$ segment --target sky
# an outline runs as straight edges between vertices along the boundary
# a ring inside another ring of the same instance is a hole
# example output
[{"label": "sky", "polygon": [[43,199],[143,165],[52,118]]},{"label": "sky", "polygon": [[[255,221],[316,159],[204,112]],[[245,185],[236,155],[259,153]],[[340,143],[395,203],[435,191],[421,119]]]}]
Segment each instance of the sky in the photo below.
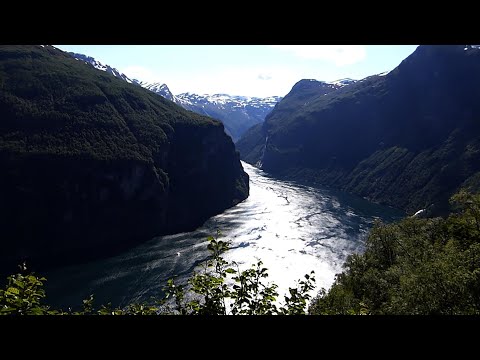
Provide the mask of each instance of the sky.
[{"label": "sky", "polygon": [[165,83],[174,95],[186,92],[200,94],[217,94],[221,93],[254,97],[283,96],[289,92],[295,83],[302,79],[315,79],[321,81],[333,81],[345,78],[362,79],[368,76],[392,70],[416,49],[417,45],[54,45],[62,50],[80,53],[93,57],[102,63],[116,68],[129,77],[144,81]]}]

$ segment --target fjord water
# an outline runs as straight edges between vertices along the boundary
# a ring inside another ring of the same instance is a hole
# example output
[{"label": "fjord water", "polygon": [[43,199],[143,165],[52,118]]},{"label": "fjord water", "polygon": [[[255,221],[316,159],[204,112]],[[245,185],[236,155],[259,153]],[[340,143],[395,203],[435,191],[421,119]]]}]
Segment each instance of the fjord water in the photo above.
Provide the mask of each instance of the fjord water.
[{"label": "fjord water", "polygon": [[244,162],[243,167],[250,177],[250,197],[243,202],[208,220],[203,226],[192,232],[159,237],[153,239],[117,256],[88,263],[59,269],[47,273],[46,295],[53,306],[76,307],[91,294],[95,294],[96,304],[110,303],[115,306],[123,306],[133,301],[148,301],[150,297],[160,295],[167,280],[176,274],[178,282],[184,282],[208,257],[206,238],[220,230],[226,240],[232,240],[231,249],[224,255],[227,260],[236,261],[242,270],[260,259],[269,270],[269,280],[277,284],[279,293],[283,295],[300,278],[314,269],[316,280],[316,289],[327,288],[333,283],[335,274],[341,271],[342,265],[349,254],[363,251],[366,234],[376,218],[388,222],[404,217],[403,212],[371,203],[363,199],[333,190],[307,186],[293,182],[279,180]]}]

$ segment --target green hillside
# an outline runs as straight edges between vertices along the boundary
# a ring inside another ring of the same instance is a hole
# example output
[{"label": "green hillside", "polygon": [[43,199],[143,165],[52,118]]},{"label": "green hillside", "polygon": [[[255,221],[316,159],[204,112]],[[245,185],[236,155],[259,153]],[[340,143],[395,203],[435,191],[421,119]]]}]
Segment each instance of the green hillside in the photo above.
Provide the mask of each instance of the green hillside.
[{"label": "green hillside", "polygon": [[[478,188],[480,173],[480,88],[480,50],[475,47],[446,46],[421,46],[395,69],[385,76],[373,76],[326,94],[318,90],[312,94],[297,86],[280,102],[267,118],[262,128],[251,131],[238,142],[242,158],[251,163],[261,165],[262,169],[277,175],[313,183],[335,187],[361,196],[376,202],[401,208],[411,213],[427,207],[433,212],[445,213],[448,206],[448,198],[462,186]],[[300,107],[298,100],[303,95],[309,99]]]}]

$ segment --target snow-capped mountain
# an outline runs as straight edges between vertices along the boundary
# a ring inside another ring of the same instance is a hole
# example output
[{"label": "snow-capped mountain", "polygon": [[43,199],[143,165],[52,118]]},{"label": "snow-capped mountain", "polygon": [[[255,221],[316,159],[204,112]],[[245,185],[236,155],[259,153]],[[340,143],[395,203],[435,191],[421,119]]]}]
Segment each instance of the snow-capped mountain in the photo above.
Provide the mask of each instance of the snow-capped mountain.
[{"label": "snow-capped mountain", "polygon": [[[130,78],[116,69],[108,65],[105,65],[91,57],[83,54],[69,52],[70,55],[77,59],[130,83],[135,84],[162,96],[188,110],[220,120],[224,125],[226,133],[230,135],[235,142],[251,127],[264,121],[266,116],[283,97],[277,96],[273,96],[264,98],[241,96],[235,96],[226,94],[202,95],[187,92],[176,95],[173,94],[165,83],[156,82],[152,83]],[[330,82],[323,82],[336,90],[354,83],[358,81],[350,78],[345,78]]]},{"label": "snow-capped mountain", "polygon": [[76,59],[80,61],[84,61],[85,63],[89,64],[98,69],[104,71],[129,83],[133,83],[133,81],[128,77],[124,74],[119,71],[115,68],[110,67],[109,65],[105,65],[98,61],[92,57],[82,54],[71,52],[69,52],[70,55]]},{"label": "snow-capped mountain", "polygon": [[281,97],[275,96],[265,98],[238,96],[233,96],[225,94],[205,95],[200,95],[189,93],[183,93],[175,96],[170,90],[166,84],[158,82],[152,83],[130,78],[116,69],[108,65],[103,64],[92,57],[82,54],[70,52],[68,53],[76,59],[130,83],[135,84],[162,96],[167,99],[174,102],[188,110],[212,117],[223,122],[226,132],[231,136],[234,141],[238,140],[248,128],[264,121],[265,117],[273,108],[277,102],[281,100]]},{"label": "snow-capped mountain", "polygon": [[265,117],[282,98],[278,96],[267,97],[265,98],[240,96],[234,96],[226,94],[201,95],[190,93],[183,93],[176,96],[175,102],[189,110],[215,118],[223,122],[227,133],[236,141],[251,127],[264,121]]},{"label": "snow-capped mountain", "polygon": [[200,95],[192,93],[183,93],[176,95],[172,93],[166,84],[158,82],[156,83],[150,83],[133,79],[133,83],[137,84],[174,102],[188,110],[220,120],[224,124],[226,133],[231,136],[234,141],[238,140],[246,130],[255,125],[264,121],[265,117],[282,98],[278,96],[274,96],[263,98],[256,97],[236,96],[225,94],[218,94],[210,95],[206,94]]},{"label": "snow-capped mountain", "polygon": [[150,83],[133,79],[133,83],[137,84],[141,86],[146,89],[158,94],[169,100],[174,102],[179,103],[175,96],[172,93],[166,84],[157,82],[155,83]]},{"label": "snow-capped mountain", "polygon": [[251,107],[262,108],[266,107],[271,109],[283,97],[274,96],[263,98],[256,97],[236,96],[225,94],[221,94],[207,95],[209,94],[200,95],[189,93],[183,93],[176,96],[179,100],[192,105],[207,104],[207,103],[216,105],[220,108],[225,108],[229,107],[240,108]]}]

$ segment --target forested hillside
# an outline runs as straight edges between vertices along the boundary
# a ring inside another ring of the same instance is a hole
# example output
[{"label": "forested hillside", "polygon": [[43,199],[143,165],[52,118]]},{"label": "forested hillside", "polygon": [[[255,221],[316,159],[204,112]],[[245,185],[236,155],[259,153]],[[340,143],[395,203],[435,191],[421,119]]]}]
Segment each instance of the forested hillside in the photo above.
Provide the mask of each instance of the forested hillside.
[{"label": "forested hillside", "polygon": [[480,89],[480,49],[468,46],[448,45],[420,46],[396,68],[386,75],[370,77],[326,94],[322,88],[304,90],[296,85],[267,117],[263,126],[252,129],[238,142],[241,158],[275,175],[338,188],[379,203],[394,206],[412,213],[425,208],[434,213],[448,213],[448,198],[462,186],[475,190],[479,188],[480,170]]},{"label": "forested hillside", "polygon": [[2,171],[0,190],[1,267],[11,269],[25,259],[32,265],[69,263],[114,253],[157,235],[194,229],[210,217],[248,197],[248,176],[243,170],[233,144],[220,122],[188,111],[157,95],[92,67],[51,46],[0,46],[0,164]]}]

